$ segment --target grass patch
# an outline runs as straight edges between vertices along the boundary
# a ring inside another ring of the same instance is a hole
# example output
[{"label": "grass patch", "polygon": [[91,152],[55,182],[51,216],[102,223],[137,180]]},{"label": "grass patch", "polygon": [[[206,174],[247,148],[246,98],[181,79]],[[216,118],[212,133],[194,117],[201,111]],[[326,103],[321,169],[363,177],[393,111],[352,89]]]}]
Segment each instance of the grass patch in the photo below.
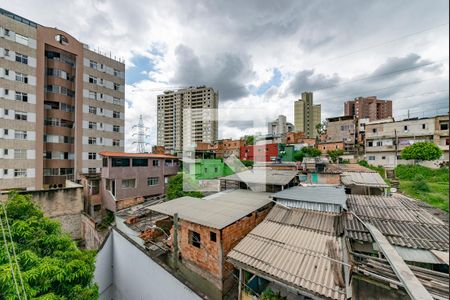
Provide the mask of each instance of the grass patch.
[{"label": "grass patch", "polygon": [[[399,180],[399,185],[400,191],[407,195],[420,200],[444,211],[448,212],[449,193],[448,172],[448,168],[444,167],[439,169],[433,169],[421,166],[413,165],[399,165],[395,170],[396,175]],[[425,183],[428,191],[423,191],[425,190],[418,185]]]}]

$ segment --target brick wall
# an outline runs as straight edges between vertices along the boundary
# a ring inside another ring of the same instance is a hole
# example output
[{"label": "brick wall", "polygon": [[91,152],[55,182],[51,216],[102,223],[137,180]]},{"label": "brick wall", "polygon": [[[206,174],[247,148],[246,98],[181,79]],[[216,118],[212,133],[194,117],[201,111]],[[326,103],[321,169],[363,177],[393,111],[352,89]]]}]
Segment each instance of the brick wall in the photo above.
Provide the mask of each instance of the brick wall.
[{"label": "brick wall", "polygon": [[133,198],[118,200],[116,202],[116,210],[120,210],[132,206],[143,203],[144,202],[144,198],[142,197],[135,197],[137,198]]},{"label": "brick wall", "polygon": [[[232,248],[238,244],[250,231],[264,219],[270,210],[271,204],[261,212],[254,212],[247,216],[221,230],[216,229],[200,225],[183,220],[179,221],[179,248],[182,258],[183,263],[188,267],[213,283],[216,287],[225,292],[230,288],[227,284],[232,282],[227,280],[231,275],[233,268],[231,264],[225,261],[226,256]],[[189,243],[189,230],[199,233],[201,238],[201,247],[198,248]],[[210,241],[210,232],[216,232],[216,242]]]}]

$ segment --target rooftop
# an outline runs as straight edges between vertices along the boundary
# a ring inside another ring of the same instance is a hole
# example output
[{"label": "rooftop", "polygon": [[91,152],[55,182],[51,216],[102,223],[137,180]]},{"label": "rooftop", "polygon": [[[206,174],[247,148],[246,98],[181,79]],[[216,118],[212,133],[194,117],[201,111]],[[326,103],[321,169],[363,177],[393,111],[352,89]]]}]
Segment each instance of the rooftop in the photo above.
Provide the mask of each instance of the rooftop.
[{"label": "rooftop", "polygon": [[[293,187],[276,193],[272,197],[286,206],[309,209],[310,205],[312,210],[331,211],[327,209],[314,209],[314,204],[330,204],[334,206],[339,206],[344,209],[347,210],[345,189],[343,187],[335,186],[322,186],[318,185],[316,186],[312,185],[312,186]],[[287,200],[289,201],[282,201]]]},{"label": "rooftop", "polygon": [[179,198],[149,207],[150,209],[163,214],[172,216],[177,212],[179,219],[186,220],[198,224],[218,229],[224,228],[260,208],[270,203],[269,193],[258,193],[245,190],[227,190],[201,199],[187,196]]},{"label": "rooftop", "polygon": [[300,209],[286,209],[277,205],[271,211],[264,221],[254,228],[228,255],[228,259],[234,264],[249,269],[254,273],[269,277],[278,282],[313,295],[335,299],[346,299],[344,277],[341,264],[335,261],[342,261],[342,238],[336,235],[337,231],[335,226],[338,215],[334,214],[307,211]]},{"label": "rooftop", "polygon": [[161,158],[176,159],[177,157],[175,156],[163,154],[143,153],[137,153],[117,152],[103,151],[103,152],[98,153],[104,157],[120,157],[139,158]]},{"label": "rooftop", "polygon": [[359,172],[344,172],[341,176],[341,180],[344,185],[366,186],[369,187],[379,187],[384,188],[388,187],[388,186],[384,180],[380,175],[379,173],[371,172],[373,173]]},{"label": "rooftop", "polygon": [[[383,234],[392,245],[410,248],[445,251],[449,251],[449,235],[448,224],[431,214],[425,209],[418,205],[416,201],[402,195],[384,196],[348,195],[349,212],[356,214],[363,221],[373,225]],[[347,215],[345,228],[350,239],[371,243],[373,239],[369,232],[359,220],[352,214],[348,213]]]},{"label": "rooftop", "polygon": [[375,173],[376,171],[370,169],[365,167],[358,164],[327,164],[325,168],[325,173],[331,173],[340,174],[346,172],[360,172],[371,173]]},{"label": "rooftop", "polygon": [[257,184],[287,185],[298,173],[297,171],[289,170],[284,170],[262,169],[254,169],[219,178],[222,180],[238,181],[241,182]]}]

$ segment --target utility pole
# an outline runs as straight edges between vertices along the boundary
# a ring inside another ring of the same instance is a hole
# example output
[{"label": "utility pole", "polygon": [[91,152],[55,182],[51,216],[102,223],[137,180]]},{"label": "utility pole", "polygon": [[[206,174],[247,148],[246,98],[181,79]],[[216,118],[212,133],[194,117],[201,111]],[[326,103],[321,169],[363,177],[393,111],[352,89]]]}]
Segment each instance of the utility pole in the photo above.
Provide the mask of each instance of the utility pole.
[{"label": "utility pole", "polygon": [[139,153],[146,153],[145,146],[149,144],[144,141],[150,136],[145,133],[149,130],[149,128],[144,126],[142,115],[140,115],[139,119],[138,124],[133,126],[132,129],[137,129],[137,133],[136,131],[132,136],[137,137],[133,144],[137,144],[137,147],[136,152]]}]

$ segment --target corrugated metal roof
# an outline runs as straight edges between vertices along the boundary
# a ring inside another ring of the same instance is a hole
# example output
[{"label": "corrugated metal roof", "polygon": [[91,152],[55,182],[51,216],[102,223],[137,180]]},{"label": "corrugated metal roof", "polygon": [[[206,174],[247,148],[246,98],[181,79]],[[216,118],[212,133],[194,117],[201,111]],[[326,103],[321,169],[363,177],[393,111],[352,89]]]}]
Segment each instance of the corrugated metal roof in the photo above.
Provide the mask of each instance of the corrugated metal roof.
[{"label": "corrugated metal roof", "polygon": [[159,204],[150,207],[151,210],[164,214],[172,216],[178,212],[178,218],[202,225],[218,229],[221,229],[229,225],[271,202],[269,198],[270,193],[258,193],[245,190],[227,190],[201,199],[190,197],[183,197],[175,199]]},{"label": "corrugated metal roof", "polygon": [[275,193],[273,196],[274,199],[282,204],[292,207],[302,208],[321,211],[341,212],[343,207],[343,209],[347,210],[345,189],[343,187],[333,186],[305,186],[297,187],[297,186]]},{"label": "corrugated metal roof", "polygon": [[137,153],[117,152],[107,151],[106,151],[99,152],[100,155],[106,157],[127,157],[134,158],[132,157],[139,158],[162,158],[173,159],[177,159],[178,157],[171,155],[163,154],[143,153]]},{"label": "corrugated metal roof", "polygon": [[355,172],[344,172],[341,176],[341,180],[344,185],[354,185],[358,186],[377,187],[388,187],[388,186],[381,176],[377,173]]},{"label": "corrugated metal roof", "polygon": [[[337,263],[330,258],[330,250],[334,248],[337,252],[335,259],[342,261],[342,238],[330,233],[334,233],[333,225],[338,215],[318,212],[305,211],[298,209],[286,209],[276,205],[266,219],[256,227],[227,255],[232,263],[255,269],[276,281],[286,284],[299,290],[333,299],[345,299],[346,295],[343,280],[342,265]],[[308,219],[308,222],[301,221]]]},{"label": "corrugated metal roof", "polygon": [[298,173],[298,171],[286,170],[260,169],[254,169],[219,178],[222,180],[227,180],[243,182],[247,183],[262,184],[287,185]]},{"label": "corrugated metal roof", "polygon": [[[410,199],[404,196],[398,195],[394,197],[384,196],[348,195],[348,199],[349,211],[354,213],[365,222],[372,224],[380,230],[386,237],[391,244],[404,247],[431,250],[436,250],[449,251],[449,236],[448,224],[430,214],[430,213],[418,205],[416,201]],[[369,232],[356,217],[348,212],[345,224],[345,228],[349,238],[367,242],[374,242]]]}]

